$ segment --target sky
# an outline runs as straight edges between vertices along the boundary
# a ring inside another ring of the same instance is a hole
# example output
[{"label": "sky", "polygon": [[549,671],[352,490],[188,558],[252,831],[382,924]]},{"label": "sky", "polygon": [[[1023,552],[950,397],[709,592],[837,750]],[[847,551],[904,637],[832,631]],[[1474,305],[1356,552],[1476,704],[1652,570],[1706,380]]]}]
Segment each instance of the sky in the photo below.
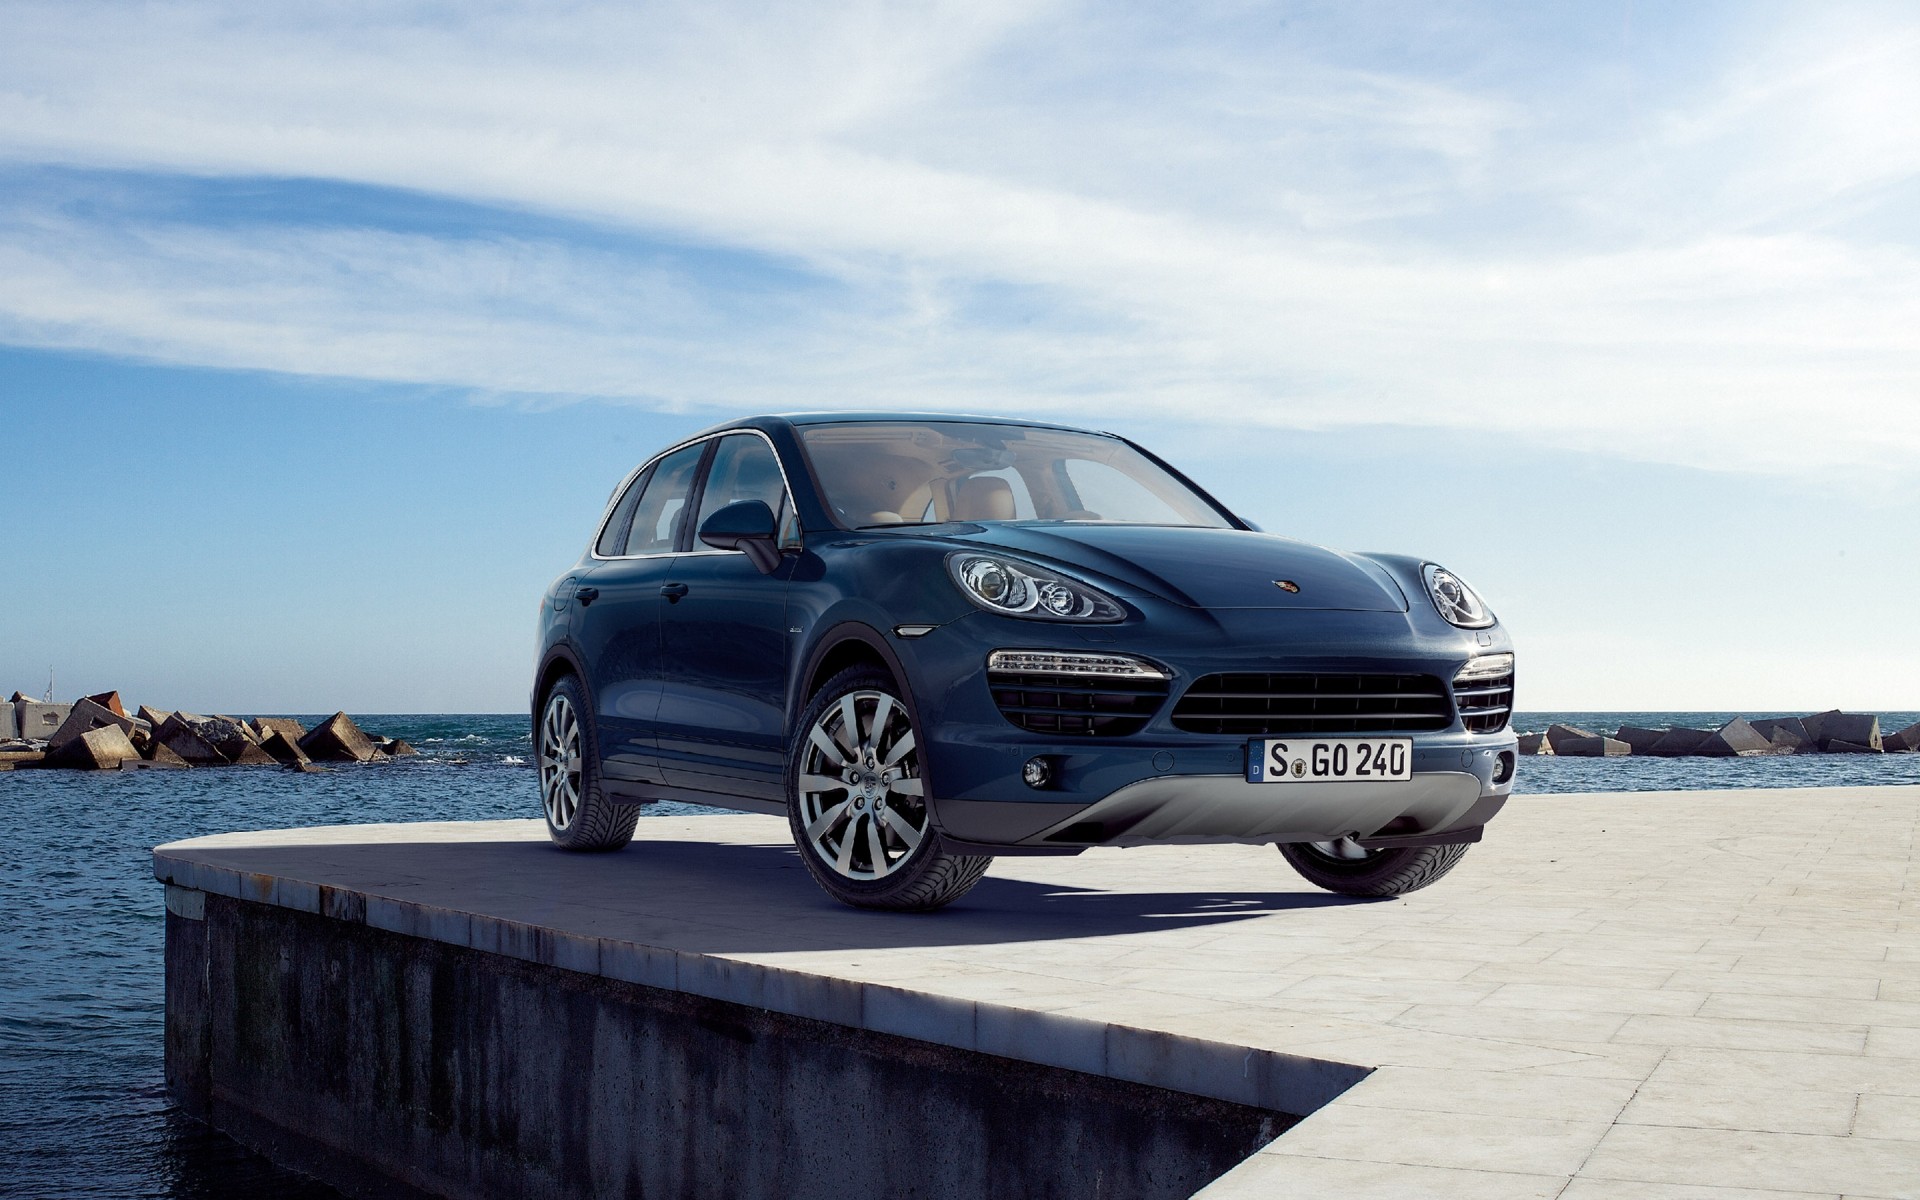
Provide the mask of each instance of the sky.
[{"label": "sky", "polygon": [[133,701],[214,711],[515,711],[526,703],[540,590],[578,557],[613,483],[650,452],[697,428],[750,412],[872,407],[1021,414],[1115,430],[1157,449],[1263,527],[1333,545],[1427,555],[1474,581],[1519,642],[1522,709],[1920,709],[1920,93],[1920,13],[1909,4],[960,4],[0,3],[0,491],[10,515],[0,553],[0,690],[122,691]]}]

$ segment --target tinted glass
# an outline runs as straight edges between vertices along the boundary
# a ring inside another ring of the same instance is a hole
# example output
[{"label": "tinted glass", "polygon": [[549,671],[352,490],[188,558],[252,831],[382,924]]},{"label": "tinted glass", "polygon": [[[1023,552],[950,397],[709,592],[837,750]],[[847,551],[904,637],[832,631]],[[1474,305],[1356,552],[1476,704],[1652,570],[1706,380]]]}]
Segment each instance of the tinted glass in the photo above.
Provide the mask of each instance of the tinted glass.
[{"label": "tinted glass", "polygon": [[1126,442],[1100,434],[956,421],[875,421],[806,426],[801,434],[821,489],[842,524],[855,528],[947,521],[1057,521],[1231,527],[1231,521],[1200,495]]},{"label": "tinted glass", "polygon": [[596,553],[607,558],[624,554],[634,513],[648,480],[648,473],[643,473],[628,486],[603,528],[595,547]]},{"label": "tinted glass", "polygon": [[696,469],[706,449],[706,443],[696,443],[673,453],[656,464],[635,512],[625,552],[629,555],[667,553],[675,549],[684,523]]},{"label": "tinted glass", "polygon": [[786,499],[783,479],[772,449],[758,435],[730,435],[720,439],[707,474],[696,530],[717,510],[729,504],[746,500],[763,501],[778,519],[782,516]]}]

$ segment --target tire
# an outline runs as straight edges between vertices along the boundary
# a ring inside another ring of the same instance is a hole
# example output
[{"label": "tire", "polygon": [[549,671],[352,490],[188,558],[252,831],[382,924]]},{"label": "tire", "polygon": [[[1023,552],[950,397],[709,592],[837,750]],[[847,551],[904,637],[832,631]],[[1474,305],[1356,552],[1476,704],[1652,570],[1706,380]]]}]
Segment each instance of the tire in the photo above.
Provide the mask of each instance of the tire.
[{"label": "tire", "polygon": [[932,824],[924,793],[917,742],[909,712],[890,673],[872,666],[854,666],[835,675],[815,695],[802,715],[788,758],[788,814],[794,840],[812,877],[830,896],[852,907],[901,911],[927,911],[946,905],[970,890],[993,862],[990,856],[949,854]]},{"label": "tire", "polygon": [[603,852],[621,849],[632,839],[638,816],[637,806],[617,804],[608,799],[602,787],[590,706],[585,703],[583,688],[573,675],[559,678],[542,702],[541,717],[536,726],[536,752],[541,800],[551,841],[562,849],[578,852]]},{"label": "tire", "polygon": [[1448,873],[1464,856],[1471,845],[1465,843],[1448,845],[1365,850],[1348,837],[1332,842],[1282,844],[1277,847],[1290,864],[1308,881],[1328,891],[1355,897],[1393,897],[1424,888]]}]

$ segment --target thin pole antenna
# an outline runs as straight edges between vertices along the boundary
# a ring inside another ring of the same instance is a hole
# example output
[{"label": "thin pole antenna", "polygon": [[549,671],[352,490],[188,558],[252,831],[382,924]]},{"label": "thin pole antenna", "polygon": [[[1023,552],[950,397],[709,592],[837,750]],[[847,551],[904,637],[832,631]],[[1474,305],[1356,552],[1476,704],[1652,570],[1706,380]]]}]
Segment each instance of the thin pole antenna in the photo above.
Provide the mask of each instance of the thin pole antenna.
[{"label": "thin pole antenna", "polygon": [[51,704],[53,700],[55,681],[53,665],[49,665],[49,680],[44,699],[44,702]]}]

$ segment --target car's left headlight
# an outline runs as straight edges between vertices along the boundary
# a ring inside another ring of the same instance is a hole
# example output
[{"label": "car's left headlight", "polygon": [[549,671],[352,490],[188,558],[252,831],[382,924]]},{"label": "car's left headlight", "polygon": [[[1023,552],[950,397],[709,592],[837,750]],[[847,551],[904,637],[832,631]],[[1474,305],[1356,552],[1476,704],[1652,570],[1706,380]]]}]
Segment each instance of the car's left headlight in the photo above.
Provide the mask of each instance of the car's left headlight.
[{"label": "car's left headlight", "polygon": [[1027,618],[1079,622],[1112,622],[1124,619],[1125,612],[1115,600],[1087,584],[1027,563],[995,555],[962,551],[948,556],[948,570],[962,592],[977,605],[991,612]]},{"label": "car's left headlight", "polygon": [[1441,616],[1456,626],[1464,628],[1486,628],[1496,623],[1494,616],[1474,590],[1456,575],[1430,562],[1422,570],[1429,596]]}]

